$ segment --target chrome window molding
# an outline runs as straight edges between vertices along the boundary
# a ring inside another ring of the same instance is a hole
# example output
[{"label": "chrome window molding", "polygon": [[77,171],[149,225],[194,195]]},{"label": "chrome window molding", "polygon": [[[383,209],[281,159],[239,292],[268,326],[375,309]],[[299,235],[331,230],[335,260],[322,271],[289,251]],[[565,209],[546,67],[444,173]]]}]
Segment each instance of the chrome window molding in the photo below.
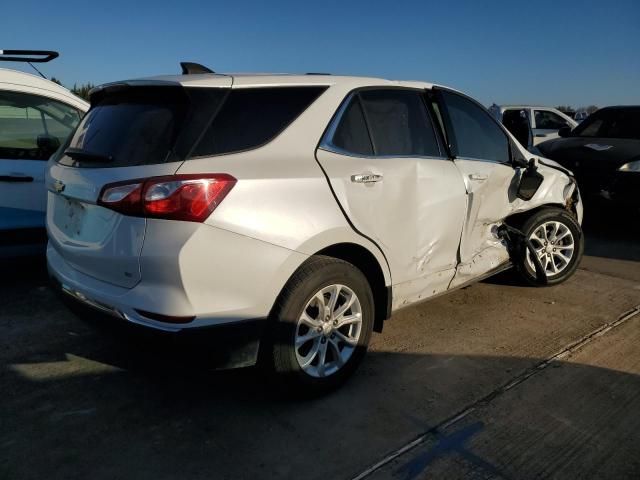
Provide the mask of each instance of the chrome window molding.
[{"label": "chrome window molding", "polygon": [[[426,159],[452,160],[448,156],[443,155],[442,148],[433,124],[433,120],[430,113],[425,105],[429,119],[432,124],[431,126],[435,137],[440,155],[436,156],[406,155],[365,155],[345,150],[333,144],[332,140],[344,114],[353,99],[358,93],[360,89],[349,93],[343,101],[336,112],[324,134],[318,146],[319,149],[337,154],[356,158],[371,159],[413,158]],[[423,92],[423,90],[407,89]],[[370,86],[363,89],[373,89]],[[380,87],[380,89],[385,89],[385,87]]]}]

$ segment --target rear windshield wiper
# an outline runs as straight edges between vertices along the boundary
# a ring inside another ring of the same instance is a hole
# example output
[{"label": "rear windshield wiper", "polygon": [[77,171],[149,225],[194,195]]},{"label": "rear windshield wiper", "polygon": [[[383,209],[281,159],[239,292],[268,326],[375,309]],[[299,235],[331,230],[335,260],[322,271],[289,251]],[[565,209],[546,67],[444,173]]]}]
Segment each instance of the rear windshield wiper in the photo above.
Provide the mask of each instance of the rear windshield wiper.
[{"label": "rear windshield wiper", "polygon": [[70,147],[65,150],[64,154],[74,159],[92,162],[108,163],[114,160],[113,156],[87,151],[81,149],[75,148]]}]

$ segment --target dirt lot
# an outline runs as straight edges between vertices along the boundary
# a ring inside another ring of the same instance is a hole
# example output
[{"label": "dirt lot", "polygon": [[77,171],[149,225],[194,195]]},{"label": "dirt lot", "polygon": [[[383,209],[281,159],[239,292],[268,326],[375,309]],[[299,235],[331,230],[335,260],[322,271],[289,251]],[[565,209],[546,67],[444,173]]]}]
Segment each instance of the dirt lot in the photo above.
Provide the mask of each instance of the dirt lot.
[{"label": "dirt lot", "polygon": [[336,394],[310,401],[293,401],[282,397],[253,369],[214,373],[193,362],[190,353],[106,334],[88,326],[67,312],[46,286],[46,277],[40,261],[4,264],[0,286],[0,478],[128,479],[263,478],[347,479],[352,478],[640,478],[640,232],[628,229],[626,221],[605,216],[587,221],[587,256],[573,279],[560,287],[538,289],[520,286],[507,274],[401,312],[388,321],[383,334],[375,336],[370,354],[355,377]]}]

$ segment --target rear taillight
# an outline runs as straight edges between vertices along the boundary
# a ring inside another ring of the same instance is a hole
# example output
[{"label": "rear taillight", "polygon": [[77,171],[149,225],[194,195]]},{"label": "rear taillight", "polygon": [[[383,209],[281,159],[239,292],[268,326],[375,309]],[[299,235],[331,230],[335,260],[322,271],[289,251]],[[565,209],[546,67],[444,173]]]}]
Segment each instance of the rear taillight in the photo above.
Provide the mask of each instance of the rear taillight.
[{"label": "rear taillight", "polygon": [[121,182],[105,185],[100,194],[97,204],[110,209],[128,215],[199,222],[203,222],[216,208],[236,183],[236,179],[228,174],[206,174],[204,175],[178,175],[158,177]]}]

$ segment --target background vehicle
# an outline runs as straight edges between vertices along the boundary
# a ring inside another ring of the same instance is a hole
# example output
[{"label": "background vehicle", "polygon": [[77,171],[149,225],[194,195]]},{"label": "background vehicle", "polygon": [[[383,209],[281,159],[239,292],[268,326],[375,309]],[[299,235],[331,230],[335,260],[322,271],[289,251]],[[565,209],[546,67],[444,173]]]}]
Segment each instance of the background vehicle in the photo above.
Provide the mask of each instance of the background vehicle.
[{"label": "background vehicle", "polygon": [[[44,184],[44,175],[47,160],[66,139],[88,108],[88,104],[58,84],[40,77],[14,70],[0,69],[0,237],[0,256],[12,256],[44,252],[46,241],[45,223],[46,191]],[[38,52],[42,54],[32,58],[33,51],[15,51],[5,50],[0,52],[0,61],[48,61],[58,55],[53,52]]]},{"label": "background vehicle", "polygon": [[539,148],[543,155],[556,161],[575,173],[582,191],[586,195],[614,200],[623,205],[638,207],[640,202],[640,106],[619,106],[603,108],[592,114],[574,130],[564,129],[560,131],[560,138],[539,144]]},{"label": "background vehicle", "polygon": [[525,106],[509,105],[499,106],[494,104],[488,109],[496,119],[504,124],[507,129],[511,132],[522,145],[528,148],[537,146],[541,142],[558,137],[558,129],[566,127],[574,128],[578,124],[573,119],[558,110],[554,108],[537,106]]},{"label": "background vehicle", "polygon": [[[575,182],[560,168],[534,160],[478,103],[455,91],[426,83],[325,75],[226,75],[209,73],[201,66],[183,65],[184,74],[108,84],[93,91],[90,109],[72,136],[49,164],[47,224],[50,240],[47,254],[50,271],[61,291],[71,300],[129,322],[165,331],[200,332],[202,327],[212,327],[219,339],[239,330],[244,354],[231,365],[254,364],[260,346],[263,358],[284,378],[303,391],[321,391],[336,386],[356,368],[368,345],[372,330],[382,331],[383,321],[394,311],[513,266],[532,284],[562,282],[574,272],[582,253],[581,206]],[[507,222],[530,240],[535,256],[527,255],[515,236],[504,236]]]}]

